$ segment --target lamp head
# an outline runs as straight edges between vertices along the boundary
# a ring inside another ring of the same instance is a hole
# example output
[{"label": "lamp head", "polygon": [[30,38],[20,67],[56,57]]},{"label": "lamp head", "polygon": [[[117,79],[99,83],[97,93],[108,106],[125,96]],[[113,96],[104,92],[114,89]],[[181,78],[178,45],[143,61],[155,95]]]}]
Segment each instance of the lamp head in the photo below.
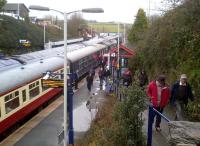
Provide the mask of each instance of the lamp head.
[{"label": "lamp head", "polygon": [[51,10],[47,7],[40,6],[36,5],[32,5],[28,7],[30,8],[29,9],[43,11],[48,11]]},{"label": "lamp head", "polygon": [[84,13],[103,13],[105,11],[101,8],[88,8],[80,10]]}]

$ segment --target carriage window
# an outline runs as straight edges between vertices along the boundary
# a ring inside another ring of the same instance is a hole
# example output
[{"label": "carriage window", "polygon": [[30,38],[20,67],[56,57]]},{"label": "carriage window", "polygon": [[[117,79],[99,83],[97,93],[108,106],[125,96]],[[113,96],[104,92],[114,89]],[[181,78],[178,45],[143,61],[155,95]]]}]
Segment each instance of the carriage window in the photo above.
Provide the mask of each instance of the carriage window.
[{"label": "carriage window", "polygon": [[22,93],[22,97],[24,103],[26,100],[26,90],[23,90]]},{"label": "carriage window", "polygon": [[[56,79],[60,79],[60,75],[55,75],[54,78]],[[56,73],[55,71],[55,74],[59,74],[58,70]]]},{"label": "carriage window", "polygon": [[29,91],[30,99],[34,98],[36,96],[40,93],[39,88],[39,81],[38,81],[34,83],[29,85]]},{"label": "carriage window", "polygon": [[19,91],[15,91],[17,92],[14,92],[6,96],[5,96],[4,100],[5,102],[5,106],[6,114],[15,109],[20,106],[18,105],[20,104],[19,101]]}]

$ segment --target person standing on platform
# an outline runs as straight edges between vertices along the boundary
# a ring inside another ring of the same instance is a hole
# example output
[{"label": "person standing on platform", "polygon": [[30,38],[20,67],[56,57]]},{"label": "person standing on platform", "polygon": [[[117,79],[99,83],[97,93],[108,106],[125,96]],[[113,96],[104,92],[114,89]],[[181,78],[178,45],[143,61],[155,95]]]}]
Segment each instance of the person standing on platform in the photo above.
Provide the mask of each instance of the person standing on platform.
[{"label": "person standing on platform", "polygon": [[104,76],[104,71],[102,67],[101,67],[98,73],[100,81],[100,86],[104,85],[103,84]]},{"label": "person standing on platform", "polygon": [[90,72],[86,79],[87,83],[87,87],[89,92],[91,92],[91,90],[93,78],[91,73]]},{"label": "person standing on platform", "polygon": [[[157,80],[150,82],[147,89],[147,95],[149,96],[150,100],[153,105],[153,109],[154,108],[161,113],[163,113],[163,111],[168,102],[170,94],[170,91],[168,86],[165,81],[166,79],[167,78],[163,75],[160,75],[157,79]],[[154,111],[153,119],[156,115],[156,120],[155,127],[156,131],[160,132],[161,130],[160,125],[161,121],[161,117],[158,113],[157,115]]]},{"label": "person standing on platform", "polygon": [[108,84],[108,80],[111,74],[109,69],[108,66],[107,66],[105,70],[104,76],[105,78],[106,86]]},{"label": "person standing on platform", "polygon": [[148,82],[148,77],[144,69],[142,69],[140,73],[138,78],[139,80],[139,86],[141,87],[145,86]]},{"label": "person standing on platform", "polygon": [[92,76],[92,84],[93,86],[93,82],[95,75],[95,68],[92,68],[92,70],[91,68],[89,72]]},{"label": "person standing on platform", "polygon": [[186,74],[182,74],[180,77],[180,80],[175,83],[172,87],[171,94],[170,102],[175,105],[176,111],[176,115],[175,120],[183,120],[184,116],[184,112],[186,107],[188,103],[188,99],[190,99],[192,102],[194,99],[191,88],[190,84],[187,82],[187,78]]},{"label": "person standing on platform", "polygon": [[123,85],[127,87],[132,84],[132,78],[131,71],[127,68],[123,74],[122,77],[123,81]]}]

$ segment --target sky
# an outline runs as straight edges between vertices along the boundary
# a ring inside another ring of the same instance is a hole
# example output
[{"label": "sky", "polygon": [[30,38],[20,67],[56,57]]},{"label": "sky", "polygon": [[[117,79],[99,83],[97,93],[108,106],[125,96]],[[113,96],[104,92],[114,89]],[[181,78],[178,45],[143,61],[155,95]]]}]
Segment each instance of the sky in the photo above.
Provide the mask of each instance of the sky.
[{"label": "sky", "polygon": [[[113,22],[129,23],[133,23],[136,15],[139,8],[143,8],[148,16],[149,14],[149,0],[7,0],[7,3],[24,3],[27,7],[27,8],[31,5],[37,5],[44,6],[64,12],[70,12],[75,10],[79,10],[84,8],[88,8],[99,7],[104,9],[104,13],[92,14],[85,14],[87,13],[82,14],[85,19],[88,20],[95,20],[101,22],[110,22],[115,21]],[[41,18],[46,15],[50,15],[59,16],[57,17],[61,19],[64,17],[59,14],[51,11],[47,12],[40,11],[30,10],[29,16],[38,16],[36,17]],[[150,9],[155,9],[150,11],[151,15],[159,12],[154,10],[160,8],[162,0],[150,0]]]}]

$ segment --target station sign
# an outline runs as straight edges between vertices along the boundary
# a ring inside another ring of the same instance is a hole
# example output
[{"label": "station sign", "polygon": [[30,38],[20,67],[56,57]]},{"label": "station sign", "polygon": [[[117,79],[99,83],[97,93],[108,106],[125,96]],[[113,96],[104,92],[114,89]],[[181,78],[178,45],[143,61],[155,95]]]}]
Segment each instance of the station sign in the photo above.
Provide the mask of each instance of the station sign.
[{"label": "station sign", "polygon": [[47,79],[42,79],[42,85],[43,87],[52,88],[63,88],[64,87],[64,83],[63,80],[48,79]]}]

